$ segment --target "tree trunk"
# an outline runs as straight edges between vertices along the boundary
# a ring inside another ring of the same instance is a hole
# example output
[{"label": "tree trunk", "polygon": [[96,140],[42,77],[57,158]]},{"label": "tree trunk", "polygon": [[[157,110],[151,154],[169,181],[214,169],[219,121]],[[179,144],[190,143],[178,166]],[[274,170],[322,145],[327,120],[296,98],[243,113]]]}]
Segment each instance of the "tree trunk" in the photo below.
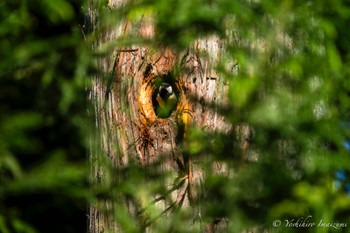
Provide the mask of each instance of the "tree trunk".
[{"label": "tree trunk", "polygon": [[[91,99],[94,105],[94,114],[96,118],[96,126],[91,144],[91,182],[93,187],[97,186],[109,188],[116,182],[121,182],[133,174],[126,175],[128,166],[136,165],[149,172],[150,178],[153,173],[152,169],[156,169],[158,173],[170,174],[165,179],[169,197],[165,198],[156,195],[152,196],[153,200],[143,200],[141,192],[138,200],[126,197],[120,197],[123,201],[123,207],[106,198],[98,201],[90,207],[89,229],[90,233],[111,232],[123,232],[120,222],[120,215],[127,213],[147,232],[157,232],[149,226],[151,222],[142,216],[142,211],[149,201],[153,201],[158,208],[162,209],[165,219],[171,207],[191,208],[191,204],[195,202],[201,194],[199,187],[204,178],[203,173],[204,169],[200,163],[193,163],[193,159],[182,150],[191,143],[187,139],[190,128],[195,126],[204,129],[228,132],[232,127],[226,124],[223,117],[215,110],[217,106],[225,104],[225,84],[215,69],[221,57],[222,51],[222,42],[215,35],[195,41],[186,51],[175,51],[168,47],[164,46],[157,48],[145,45],[131,45],[123,47],[112,48],[105,57],[99,59],[97,66],[107,75],[96,75],[93,80]],[[150,19],[143,18],[136,25],[124,20],[117,25],[104,25],[108,28],[100,37],[94,48],[97,51],[102,50],[106,43],[130,36],[145,38],[152,38],[155,33]],[[170,82],[174,88],[178,98],[177,107],[169,117],[163,118],[158,117],[154,108],[154,94],[157,90],[158,81]],[[201,211],[198,205],[192,209],[192,221],[188,223],[188,227],[200,227],[199,231],[214,232],[215,227],[212,223],[206,226],[200,224],[195,225],[191,223],[201,218]],[[225,166],[218,163],[214,170],[219,173],[226,173]],[[109,1],[110,7],[121,7],[124,1]],[[91,4],[90,9],[90,19],[94,19],[96,12]],[[110,171],[106,169],[105,163],[110,164]]]}]

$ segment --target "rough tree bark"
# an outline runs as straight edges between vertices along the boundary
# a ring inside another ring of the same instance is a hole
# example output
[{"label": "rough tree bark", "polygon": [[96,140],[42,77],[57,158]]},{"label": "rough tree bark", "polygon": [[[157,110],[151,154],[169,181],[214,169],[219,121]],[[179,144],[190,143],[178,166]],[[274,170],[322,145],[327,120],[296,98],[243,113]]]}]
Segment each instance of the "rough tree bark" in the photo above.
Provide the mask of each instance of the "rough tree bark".
[{"label": "rough tree bark", "polygon": [[[180,169],[184,169],[182,185],[170,193],[173,203],[181,203],[184,208],[188,207],[198,194],[195,187],[204,179],[202,169],[200,164],[193,165],[190,158],[182,154],[181,146],[184,141],[189,125],[220,131],[230,130],[223,117],[215,111],[215,107],[225,103],[225,84],[215,69],[222,56],[222,42],[217,36],[210,36],[194,42],[187,50],[179,52],[165,46],[157,48],[145,45],[141,45],[113,48],[105,57],[98,60],[98,68],[109,76],[98,75],[94,76],[91,94],[91,99],[94,104],[96,123],[95,135],[91,148],[91,182],[95,184],[108,183],[111,179],[110,175],[101,164],[106,159],[112,163],[116,172],[114,179],[125,179],[123,175],[118,172],[136,160],[139,166],[146,167],[161,161],[160,169],[165,172],[170,172],[174,174],[172,182],[176,179]],[[151,19],[143,18],[136,25],[124,20],[117,25],[103,25],[107,28],[99,37],[94,49],[99,50],[108,42],[132,35],[144,38],[150,38],[155,34]],[[152,96],[155,90],[153,83],[157,79],[169,81],[175,86],[179,101],[176,109],[169,118],[158,118],[155,113],[152,102]],[[90,207],[89,233],[112,232],[121,232],[115,218],[116,206],[108,201],[102,201]],[[124,1],[108,1],[111,8],[122,7]],[[131,215],[135,214],[135,207],[126,200],[125,205]],[[96,19],[96,11],[91,3],[90,8],[90,19]],[[216,172],[226,173],[225,166],[215,166]],[[214,232],[215,225],[208,225],[204,231],[209,232]],[[169,203],[163,202],[157,205],[165,210],[169,207]],[[204,103],[212,103],[210,107]]]}]

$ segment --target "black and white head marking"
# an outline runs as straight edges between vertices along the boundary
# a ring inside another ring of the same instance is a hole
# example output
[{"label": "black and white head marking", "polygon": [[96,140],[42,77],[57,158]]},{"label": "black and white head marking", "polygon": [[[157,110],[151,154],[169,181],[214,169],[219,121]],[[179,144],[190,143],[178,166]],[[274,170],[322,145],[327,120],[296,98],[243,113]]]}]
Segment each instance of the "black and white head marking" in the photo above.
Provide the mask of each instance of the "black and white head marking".
[{"label": "black and white head marking", "polygon": [[161,98],[165,101],[167,101],[168,100],[170,96],[174,94],[173,89],[171,85],[167,83],[162,83],[159,88],[159,94]]},{"label": "black and white head marking", "polygon": [[158,93],[156,98],[158,107],[165,110],[162,110],[163,114],[165,112],[170,113],[175,107],[177,102],[177,98],[172,87],[169,83],[164,82],[164,83],[161,84],[158,90]]}]

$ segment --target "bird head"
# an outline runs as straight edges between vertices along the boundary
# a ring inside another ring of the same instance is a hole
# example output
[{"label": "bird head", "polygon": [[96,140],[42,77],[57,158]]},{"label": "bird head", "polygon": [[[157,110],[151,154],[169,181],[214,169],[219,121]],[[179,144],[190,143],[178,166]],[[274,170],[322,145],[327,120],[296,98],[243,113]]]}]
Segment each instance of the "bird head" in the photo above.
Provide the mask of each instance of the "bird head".
[{"label": "bird head", "polygon": [[161,84],[159,88],[159,94],[163,100],[167,100],[170,96],[174,94],[174,92],[172,86],[169,84],[164,82],[164,83]]}]

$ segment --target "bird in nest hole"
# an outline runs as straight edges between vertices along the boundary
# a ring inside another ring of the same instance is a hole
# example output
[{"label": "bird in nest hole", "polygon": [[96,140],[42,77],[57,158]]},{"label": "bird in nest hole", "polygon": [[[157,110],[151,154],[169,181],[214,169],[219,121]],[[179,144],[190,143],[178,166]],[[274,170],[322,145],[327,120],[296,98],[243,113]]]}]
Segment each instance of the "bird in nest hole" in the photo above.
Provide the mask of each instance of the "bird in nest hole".
[{"label": "bird in nest hole", "polygon": [[165,118],[169,117],[174,110],[176,106],[177,102],[177,98],[172,86],[168,83],[164,82],[159,86],[158,93],[156,97],[156,104],[155,108],[156,112],[156,115],[161,118]]}]

